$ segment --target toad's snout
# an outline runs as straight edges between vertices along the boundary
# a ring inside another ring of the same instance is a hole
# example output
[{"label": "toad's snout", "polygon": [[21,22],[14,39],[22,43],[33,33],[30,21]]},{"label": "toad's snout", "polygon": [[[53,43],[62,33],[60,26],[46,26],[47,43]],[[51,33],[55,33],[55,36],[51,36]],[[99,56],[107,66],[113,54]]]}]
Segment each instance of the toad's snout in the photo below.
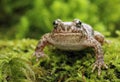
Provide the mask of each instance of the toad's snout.
[{"label": "toad's snout", "polygon": [[55,30],[54,28],[54,32],[61,33],[80,33],[81,31],[81,29],[79,28],[75,28],[77,27],[70,22],[64,22],[66,23],[61,23]]}]

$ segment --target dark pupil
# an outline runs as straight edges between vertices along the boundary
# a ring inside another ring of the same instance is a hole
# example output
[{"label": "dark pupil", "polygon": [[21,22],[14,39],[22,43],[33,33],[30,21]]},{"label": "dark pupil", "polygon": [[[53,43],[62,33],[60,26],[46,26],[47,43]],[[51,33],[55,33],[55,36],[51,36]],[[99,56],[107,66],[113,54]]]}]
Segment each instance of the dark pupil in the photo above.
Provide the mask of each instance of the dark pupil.
[{"label": "dark pupil", "polygon": [[76,22],[76,26],[78,27],[81,27],[81,22],[79,20],[77,24]]},{"label": "dark pupil", "polygon": [[54,28],[57,28],[58,23],[55,21],[53,22]]},{"label": "dark pupil", "polygon": [[80,20],[78,23],[81,25],[81,24]]},{"label": "dark pupil", "polygon": [[54,26],[56,23],[56,21],[54,21],[53,24]]}]

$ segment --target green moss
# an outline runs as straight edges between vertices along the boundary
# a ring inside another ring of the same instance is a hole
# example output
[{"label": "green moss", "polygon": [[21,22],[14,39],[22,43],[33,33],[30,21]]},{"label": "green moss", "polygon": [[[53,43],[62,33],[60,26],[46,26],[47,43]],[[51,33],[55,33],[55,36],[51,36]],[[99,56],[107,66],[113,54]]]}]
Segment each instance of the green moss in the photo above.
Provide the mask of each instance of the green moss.
[{"label": "green moss", "polygon": [[[110,45],[106,44],[103,47],[105,54],[104,56],[105,62],[108,66],[109,67],[106,71],[106,69],[102,69],[102,73],[101,76],[97,76],[97,71],[96,69],[94,73],[91,72],[92,66],[95,60],[94,52],[91,50],[87,49],[82,51],[76,52],[71,51],[69,52],[59,50],[54,48],[50,46],[45,48],[44,50],[47,55],[47,57],[42,58],[37,62],[35,61],[35,57],[32,56],[34,49],[35,48],[38,41],[37,40],[27,39],[20,40],[4,41],[1,40],[0,43],[0,77],[1,81],[14,82],[14,81],[21,82],[119,82],[120,80],[120,48],[119,50],[120,45],[119,40],[120,42],[120,38],[112,39],[114,38],[111,38],[107,39],[111,41]],[[12,76],[15,75],[14,77]]]}]

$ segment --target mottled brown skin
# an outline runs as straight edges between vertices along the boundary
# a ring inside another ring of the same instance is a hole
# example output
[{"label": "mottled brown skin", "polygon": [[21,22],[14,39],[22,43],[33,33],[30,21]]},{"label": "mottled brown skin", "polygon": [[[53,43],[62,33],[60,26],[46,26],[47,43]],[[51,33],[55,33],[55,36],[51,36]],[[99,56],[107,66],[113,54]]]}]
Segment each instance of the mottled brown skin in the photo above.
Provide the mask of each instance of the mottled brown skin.
[{"label": "mottled brown skin", "polygon": [[66,50],[71,50],[75,51],[76,50],[78,51],[84,49],[88,47],[94,48],[95,53],[96,57],[96,60],[94,64],[92,72],[97,68],[98,68],[98,75],[100,75],[101,71],[101,67],[103,67],[108,68],[106,64],[104,62],[103,54],[104,56],[103,50],[101,46],[105,41],[104,36],[100,33],[96,31],[93,30],[92,27],[87,24],[83,23],[78,19],[75,19],[71,22],[64,22],[59,19],[55,20],[53,24],[54,26],[54,28],[52,32],[50,33],[46,33],[48,34],[43,35],[38,44],[35,50],[35,53],[34,54],[37,58],[38,59],[43,56],[45,56],[44,52],[43,51],[44,47],[50,44],[51,45],[52,45],[59,49]]}]

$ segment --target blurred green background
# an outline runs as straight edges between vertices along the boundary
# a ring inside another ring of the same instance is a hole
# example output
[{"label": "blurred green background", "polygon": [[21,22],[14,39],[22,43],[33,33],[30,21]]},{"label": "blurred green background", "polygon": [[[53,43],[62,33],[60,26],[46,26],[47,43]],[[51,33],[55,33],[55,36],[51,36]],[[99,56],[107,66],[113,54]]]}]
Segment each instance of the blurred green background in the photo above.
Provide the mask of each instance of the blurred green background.
[{"label": "blurred green background", "polygon": [[49,32],[53,29],[52,22],[56,19],[61,19],[64,21],[71,21],[75,18],[78,18],[84,22],[89,24],[96,30],[97,30],[103,34],[108,37],[116,37],[120,36],[120,0],[77,0],[0,0],[0,39],[15,39],[30,38],[34,38],[39,39],[44,33]]},{"label": "blurred green background", "polygon": [[[0,82],[120,82],[120,41],[120,0],[0,0]],[[80,52],[67,52],[61,51],[47,47],[44,50],[45,53],[48,54],[48,58],[44,58],[42,59],[38,62],[35,61],[35,57],[32,56],[38,40],[34,40],[36,39],[40,39],[41,36],[46,33],[51,31],[53,29],[53,25],[52,24],[54,20],[59,19],[58,18],[64,21],[71,21],[75,18],[77,18],[88,24],[89,24],[96,30],[100,32],[105,35],[110,42],[111,43],[103,46],[103,47],[105,55],[104,57],[105,61],[109,68],[108,70],[102,70],[102,74],[100,78],[97,75],[97,70],[93,73],[91,73],[92,65],[95,59],[92,51],[91,50],[87,50]]]}]

